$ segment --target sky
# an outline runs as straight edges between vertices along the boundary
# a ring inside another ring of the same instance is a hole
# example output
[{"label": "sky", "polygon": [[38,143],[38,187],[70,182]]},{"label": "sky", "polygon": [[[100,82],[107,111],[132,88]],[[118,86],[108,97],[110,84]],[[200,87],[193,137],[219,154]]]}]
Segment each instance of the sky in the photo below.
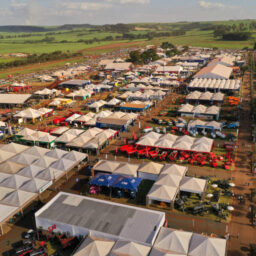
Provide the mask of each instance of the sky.
[{"label": "sky", "polygon": [[0,25],[52,25],[75,24],[109,24],[124,23],[147,22],[167,22],[190,21],[208,21],[238,19],[256,19],[256,0],[0,0]]}]

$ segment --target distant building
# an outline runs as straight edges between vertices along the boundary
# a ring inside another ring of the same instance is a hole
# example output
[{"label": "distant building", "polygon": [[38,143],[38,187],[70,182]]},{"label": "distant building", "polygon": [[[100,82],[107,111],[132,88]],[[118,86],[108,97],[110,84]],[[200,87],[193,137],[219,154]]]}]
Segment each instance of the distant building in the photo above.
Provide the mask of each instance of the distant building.
[{"label": "distant building", "polygon": [[216,65],[212,65],[205,67],[199,71],[199,72],[194,75],[194,78],[199,78],[216,79],[228,79],[230,78],[233,71],[233,69],[229,67],[227,67],[221,64],[214,64]]}]

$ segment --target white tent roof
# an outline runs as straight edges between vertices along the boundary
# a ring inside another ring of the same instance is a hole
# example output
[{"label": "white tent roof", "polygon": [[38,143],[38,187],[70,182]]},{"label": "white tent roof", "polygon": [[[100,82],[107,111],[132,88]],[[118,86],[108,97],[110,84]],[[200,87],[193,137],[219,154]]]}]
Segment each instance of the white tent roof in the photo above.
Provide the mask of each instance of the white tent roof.
[{"label": "white tent roof", "polygon": [[56,138],[55,142],[60,142],[67,143],[71,141],[77,137],[76,135],[70,134],[69,135],[66,131],[66,133],[62,134],[60,137]]},{"label": "white tent roof", "polygon": [[213,140],[208,138],[203,137],[199,139],[196,139],[190,136],[185,135],[180,137],[176,136],[168,135],[160,135],[159,139],[153,138],[153,136],[148,134],[142,137],[136,144],[139,145],[148,146],[159,147],[159,145],[163,147],[168,148],[169,144],[169,148],[181,150],[192,150],[193,146],[195,146],[200,142],[201,144],[205,144],[204,148],[203,149],[205,150],[201,150],[196,148],[194,151],[206,152],[210,152],[212,148]]},{"label": "white tent roof", "polygon": [[226,254],[226,241],[225,239],[215,238],[211,238],[207,237],[197,234],[193,234],[192,238],[191,239],[189,251],[188,255],[191,256],[203,256],[207,255],[214,256],[225,256]]},{"label": "white tent roof", "polygon": [[43,148],[42,147],[34,146],[32,147],[31,147],[25,151],[24,152],[24,153],[40,157],[44,156],[44,155],[51,150]]},{"label": "white tent roof", "polygon": [[207,185],[207,180],[195,178],[193,177],[183,177],[180,184],[180,190],[185,192],[196,193],[200,194],[204,192]]},{"label": "white tent roof", "polygon": [[147,256],[151,248],[152,247],[147,246],[137,243],[129,241],[126,241],[120,240],[118,241],[117,241],[112,249],[110,255],[108,256],[124,256],[122,255],[129,256]]},{"label": "white tent roof", "polygon": [[58,178],[59,176],[63,175],[63,172],[59,170],[49,167],[47,168],[42,170],[37,174],[36,178],[48,181],[54,180]]},{"label": "white tent roof", "polygon": [[72,151],[70,152],[66,154],[65,154],[63,158],[70,160],[74,162],[79,162],[85,159],[88,155],[77,151]]},{"label": "white tent roof", "polygon": [[0,182],[0,186],[10,188],[17,189],[24,183],[29,180],[30,180],[30,178],[18,175],[11,175]]},{"label": "white tent roof", "polygon": [[174,253],[169,253],[163,250],[159,249],[153,248],[150,253],[149,256],[188,256],[184,254]]},{"label": "white tent roof", "polygon": [[186,173],[188,169],[186,166],[184,166],[173,164],[165,164],[161,172],[161,176],[163,174],[174,175],[183,177]]},{"label": "white tent roof", "polygon": [[26,146],[15,143],[11,142],[13,143],[6,144],[0,148],[2,149],[0,150],[8,151],[6,152],[16,153],[16,154],[20,153],[25,150],[29,148],[30,147]]},{"label": "white tent roof", "polygon": [[164,167],[162,166],[164,165],[153,162],[150,161],[150,162],[145,163],[141,165],[140,166],[138,170],[140,172],[149,173],[158,175],[161,171],[161,169]]},{"label": "white tent roof", "polygon": [[165,174],[160,174],[160,175],[155,183],[155,184],[159,185],[163,185],[175,187],[178,187],[182,178],[181,176]]},{"label": "white tent roof", "polygon": [[30,154],[32,155],[25,153],[20,153],[22,154],[18,154],[10,159],[10,161],[22,164],[28,165],[32,163],[39,158],[41,157],[39,156],[40,157]]},{"label": "white tent roof", "polygon": [[62,158],[64,155],[68,153],[69,152],[59,149],[55,148],[55,149],[50,151],[46,153],[46,156],[53,158],[58,159]]},{"label": "white tent roof", "polygon": [[70,169],[70,168],[74,166],[74,162],[68,159],[62,158],[58,160],[52,164],[51,165],[50,167],[61,171],[66,171]]},{"label": "white tent roof", "polygon": [[16,189],[11,188],[3,187],[0,186],[0,200],[1,200],[7,195],[15,190]]},{"label": "white tent roof", "polygon": [[11,206],[20,207],[30,200],[37,195],[34,193],[24,191],[20,190],[15,190],[4,197],[0,202],[0,204],[10,205]]},{"label": "white tent roof", "polygon": [[56,161],[56,159],[48,156],[45,156],[35,161],[33,164],[34,165],[46,168],[50,166],[52,163]]},{"label": "white tent roof", "polygon": [[152,200],[163,201],[161,202],[166,202],[170,203],[170,202],[175,200],[176,195],[178,191],[178,188],[164,185],[160,185],[154,184],[153,186],[147,195],[148,198]]},{"label": "white tent roof", "polygon": [[0,204],[0,222],[1,222],[10,216],[10,214],[14,213],[18,208],[19,207],[16,207],[8,205]]},{"label": "white tent roof", "polygon": [[115,243],[114,241],[111,241],[97,238],[93,237],[87,237],[75,253],[74,256],[83,256],[88,255],[97,256],[107,256]]},{"label": "white tent roof", "polygon": [[113,173],[117,168],[117,166],[118,168],[120,164],[119,162],[103,160],[100,160],[99,162],[94,165],[93,169],[96,171],[110,172]]},{"label": "white tent roof", "polygon": [[155,242],[154,247],[154,248],[166,250],[167,252],[178,253],[185,255],[187,255],[189,249],[190,241],[191,238],[193,233],[189,232],[181,231],[162,227]]},{"label": "white tent roof", "polygon": [[34,178],[32,179],[31,179],[23,183],[19,188],[19,190],[35,193],[38,193],[41,188],[48,183],[48,181],[40,179]]},{"label": "white tent roof", "polygon": [[14,162],[7,160],[9,161],[6,161],[0,164],[0,172],[11,174],[15,174],[26,166],[25,164],[17,163],[18,162]]},{"label": "white tent roof", "polygon": [[15,153],[5,151],[5,150],[0,149],[0,163],[5,161],[10,158],[16,155]]},{"label": "white tent roof", "polygon": [[115,174],[120,174],[126,176],[138,177],[137,176],[137,171],[139,167],[139,166],[135,164],[125,163],[121,163],[114,171]]},{"label": "white tent roof", "polygon": [[35,133],[35,131],[31,129],[27,128],[25,128],[23,129],[15,135],[20,136],[24,136],[33,135],[31,134]]},{"label": "white tent roof", "polygon": [[26,177],[31,178],[35,177],[38,173],[44,169],[43,167],[37,166],[36,166],[32,164],[33,165],[30,165],[20,170],[17,174],[21,176],[25,176]]}]

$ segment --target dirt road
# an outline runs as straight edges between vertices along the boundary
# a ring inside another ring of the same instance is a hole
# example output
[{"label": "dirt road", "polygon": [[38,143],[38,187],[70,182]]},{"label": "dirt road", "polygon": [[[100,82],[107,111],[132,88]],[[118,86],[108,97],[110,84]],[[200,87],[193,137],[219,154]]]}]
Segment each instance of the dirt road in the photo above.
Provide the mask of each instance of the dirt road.
[{"label": "dirt road", "polygon": [[243,87],[242,103],[239,138],[236,168],[232,175],[235,178],[236,186],[234,189],[235,194],[243,194],[246,198],[245,204],[241,204],[236,198],[233,203],[235,210],[232,215],[232,220],[229,225],[230,240],[229,245],[230,255],[234,256],[239,255],[248,255],[248,248],[250,243],[256,243],[256,228],[252,227],[249,214],[249,209],[251,204],[250,200],[251,188],[255,187],[255,177],[252,176],[251,171],[251,157],[253,146],[252,148],[251,135],[251,129],[252,125],[249,101],[250,97],[250,89],[248,81],[245,81],[249,78],[247,73],[245,76]]}]

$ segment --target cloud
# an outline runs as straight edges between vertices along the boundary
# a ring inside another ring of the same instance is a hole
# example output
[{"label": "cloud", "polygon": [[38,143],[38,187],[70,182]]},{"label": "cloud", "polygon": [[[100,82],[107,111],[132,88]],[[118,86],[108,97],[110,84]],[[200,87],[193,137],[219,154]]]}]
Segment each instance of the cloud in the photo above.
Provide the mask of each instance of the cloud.
[{"label": "cloud", "polygon": [[207,9],[220,8],[224,8],[227,6],[221,3],[210,2],[204,1],[200,1],[199,3],[200,7]]},{"label": "cloud", "polygon": [[150,0],[120,0],[120,3],[123,4],[149,4],[150,2]]},{"label": "cloud", "polygon": [[97,11],[101,9],[111,8],[109,7],[113,6],[109,3],[101,3],[83,2],[73,2],[69,1],[71,2],[62,2],[61,5],[64,8],[70,10],[90,11]]},{"label": "cloud", "polygon": [[107,2],[112,3],[124,5],[127,4],[149,4],[150,2],[150,0],[106,0]]}]

